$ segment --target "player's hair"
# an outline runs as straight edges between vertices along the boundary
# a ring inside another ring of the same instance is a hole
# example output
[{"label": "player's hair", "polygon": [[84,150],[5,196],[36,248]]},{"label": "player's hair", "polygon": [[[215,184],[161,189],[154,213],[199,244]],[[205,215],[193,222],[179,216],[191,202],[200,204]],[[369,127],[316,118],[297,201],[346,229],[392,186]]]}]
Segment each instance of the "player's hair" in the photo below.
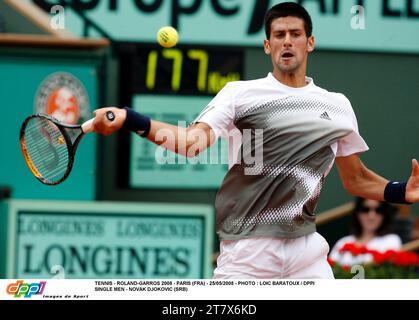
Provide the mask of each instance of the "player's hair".
[{"label": "player's hair", "polygon": [[264,19],[265,27],[266,38],[270,40],[271,25],[274,20],[278,18],[291,16],[292,17],[296,17],[302,19],[304,22],[304,26],[307,37],[311,37],[313,28],[312,20],[309,14],[306,9],[302,6],[296,3],[292,2],[285,2],[276,5],[269,9],[266,14]]},{"label": "player's hair", "polygon": [[[383,221],[379,227],[376,231],[376,236],[382,236],[390,233],[393,231],[392,228],[393,219],[397,212],[397,208],[387,202],[380,202],[380,213],[383,217]],[[352,215],[352,226],[351,224],[352,233],[357,237],[361,236],[363,231],[361,224],[359,220],[359,216],[361,213],[361,208],[363,207],[366,200],[365,198],[357,197],[354,209]]]}]

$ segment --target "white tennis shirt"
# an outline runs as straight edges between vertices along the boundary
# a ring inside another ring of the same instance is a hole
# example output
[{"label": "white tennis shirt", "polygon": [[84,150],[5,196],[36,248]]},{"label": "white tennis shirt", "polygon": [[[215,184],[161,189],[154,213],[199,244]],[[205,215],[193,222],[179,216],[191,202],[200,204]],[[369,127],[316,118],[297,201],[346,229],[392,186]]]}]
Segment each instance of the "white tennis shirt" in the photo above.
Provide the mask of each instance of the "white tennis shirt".
[{"label": "white tennis shirt", "polygon": [[194,122],[205,122],[212,128],[216,136],[226,138],[229,143],[229,170],[217,195],[216,203],[217,217],[217,231],[221,240],[233,240],[261,236],[280,238],[296,238],[315,232],[314,213],[324,177],[328,174],[336,157],[341,157],[366,151],[368,147],[358,132],[357,121],[349,100],[343,94],[330,92],[316,86],[311,78],[306,77],[306,86],[299,88],[290,87],[280,83],[271,73],[265,78],[248,81],[229,82],[200,114]]}]

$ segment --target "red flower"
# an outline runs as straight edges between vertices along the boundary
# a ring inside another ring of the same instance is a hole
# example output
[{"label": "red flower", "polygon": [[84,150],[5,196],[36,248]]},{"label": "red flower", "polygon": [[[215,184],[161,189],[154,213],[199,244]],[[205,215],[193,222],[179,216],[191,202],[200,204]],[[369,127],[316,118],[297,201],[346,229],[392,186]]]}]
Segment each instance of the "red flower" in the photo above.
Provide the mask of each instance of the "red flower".
[{"label": "red flower", "polygon": [[[368,249],[365,245],[358,246],[353,243],[345,243],[339,251],[340,253],[349,252],[354,256],[357,256],[363,254],[372,254],[375,264],[382,264],[386,262],[391,263],[397,266],[419,266],[419,255],[413,252],[400,252],[393,250],[387,250],[385,253],[374,250]],[[329,261],[329,264],[333,267],[336,263],[333,261]],[[349,266],[344,266],[343,269]]]},{"label": "red flower", "polygon": [[356,247],[354,243],[345,243],[339,251],[340,253],[347,252],[352,252],[354,249]]},{"label": "red flower", "polygon": [[379,252],[375,251],[376,252],[372,252],[373,258],[375,263],[377,264],[381,264],[385,262],[386,261],[385,259],[385,255]]},{"label": "red flower", "polygon": [[330,266],[333,267],[334,267],[336,263],[335,262],[334,260],[328,257],[327,260]]},{"label": "red flower", "polygon": [[419,264],[419,258],[417,254],[413,252],[398,252],[392,260],[396,266],[415,266]]},{"label": "red flower", "polygon": [[354,246],[354,247],[351,252],[353,256],[356,256],[367,253],[368,251],[368,249],[364,246]]},{"label": "red flower", "polygon": [[356,244],[352,243],[345,243],[339,251],[341,253],[345,252],[349,252],[354,256],[359,256],[357,255],[368,253],[369,250],[364,246],[357,246]]},{"label": "red flower", "polygon": [[388,251],[384,252],[384,257],[385,261],[393,261],[398,254],[395,250],[386,250]]},{"label": "red flower", "polygon": [[[365,265],[365,274],[367,278],[412,278],[419,279],[419,255],[414,252],[388,250],[384,252],[380,252],[376,250],[367,249],[365,246],[357,246],[353,243],[347,243],[338,251],[341,253],[349,252],[355,256],[361,254],[368,254],[372,255],[374,263],[372,265],[367,261]],[[342,265],[328,258],[328,263],[332,266],[337,278],[349,279],[351,277],[350,272],[351,267],[348,265]]]},{"label": "red flower", "polygon": [[361,254],[366,254],[370,253],[370,251],[366,246],[363,246],[359,247],[359,249]]}]

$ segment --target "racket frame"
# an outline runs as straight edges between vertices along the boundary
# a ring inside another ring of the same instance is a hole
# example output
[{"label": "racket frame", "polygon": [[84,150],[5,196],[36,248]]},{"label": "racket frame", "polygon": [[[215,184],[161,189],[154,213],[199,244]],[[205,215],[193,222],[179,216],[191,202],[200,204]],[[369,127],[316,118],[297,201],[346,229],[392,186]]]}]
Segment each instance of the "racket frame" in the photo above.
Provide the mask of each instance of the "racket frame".
[{"label": "racket frame", "polygon": [[[19,137],[20,145],[25,161],[33,175],[40,181],[44,184],[51,186],[57,185],[65,180],[69,175],[72,169],[74,162],[76,150],[81,139],[86,134],[83,130],[81,125],[70,125],[61,123],[59,120],[46,114],[40,113],[29,116],[26,118],[21,127]],[[53,123],[57,126],[65,140],[66,145],[69,158],[69,162],[66,170],[62,178],[56,181],[51,181],[44,178],[39,172],[34,165],[29,156],[26,145],[24,142],[25,128],[26,130],[27,124],[34,118],[43,118]],[[82,133],[78,135],[73,144],[69,135],[65,129],[79,129]]]}]

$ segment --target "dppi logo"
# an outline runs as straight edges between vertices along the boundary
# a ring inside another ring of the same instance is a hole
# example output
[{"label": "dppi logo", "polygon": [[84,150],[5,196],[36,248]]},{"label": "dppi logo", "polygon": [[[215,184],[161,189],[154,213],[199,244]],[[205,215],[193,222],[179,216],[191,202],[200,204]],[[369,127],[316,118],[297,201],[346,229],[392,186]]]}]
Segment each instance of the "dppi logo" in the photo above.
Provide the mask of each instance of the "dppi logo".
[{"label": "dppi logo", "polygon": [[19,298],[23,296],[25,298],[31,298],[33,294],[34,295],[41,295],[43,292],[45,288],[46,283],[45,281],[37,283],[24,283],[23,280],[18,280],[17,282],[9,284],[6,290],[7,294],[14,295],[15,298]]}]

